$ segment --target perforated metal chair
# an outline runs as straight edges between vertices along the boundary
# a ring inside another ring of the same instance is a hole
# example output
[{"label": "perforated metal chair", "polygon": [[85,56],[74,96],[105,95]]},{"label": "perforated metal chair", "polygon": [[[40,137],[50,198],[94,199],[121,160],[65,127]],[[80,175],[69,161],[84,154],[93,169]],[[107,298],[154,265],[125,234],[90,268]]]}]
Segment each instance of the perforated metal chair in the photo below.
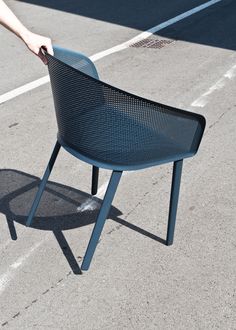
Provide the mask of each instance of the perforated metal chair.
[{"label": "perforated metal chair", "polygon": [[172,186],[170,199],[169,214],[166,244],[170,246],[173,242],[183,158],[191,157],[197,152],[205,126],[205,120],[203,116],[171,107],[148,100],[121,90],[99,80],[96,68],[89,58],[80,53],[54,46],[54,57],[46,53],[56,113],[58,128],[57,141],[34,201],[26,225],[30,226],[51,171],[61,146],[71,154],[93,166],[92,181],[92,195],[97,193],[99,168],[112,169],[112,174],[81,266],[81,270],[88,270],[108,213],[123,171],[136,170],[169,162],[173,162]]}]

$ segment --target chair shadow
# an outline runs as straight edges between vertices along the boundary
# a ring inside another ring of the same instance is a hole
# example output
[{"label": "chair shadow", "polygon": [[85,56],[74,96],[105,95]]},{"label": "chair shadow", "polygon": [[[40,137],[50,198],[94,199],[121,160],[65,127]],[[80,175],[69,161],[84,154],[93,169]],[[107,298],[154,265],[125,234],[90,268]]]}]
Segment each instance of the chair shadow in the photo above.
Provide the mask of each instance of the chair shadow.
[{"label": "chair shadow", "polygon": [[[102,200],[86,193],[68,186],[49,181],[43,195],[35,217],[31,227],[40,230],[52,231],[58,243],[74,274],[82,274],[81,270],[62,231],[85,226],[94,223],[95,223]],[[30,207],[32,203],[40,181],[38,177],[13,169],[4,169],[0,171],[0,212],[5,214],[10,234],[12,240],[17,240],[17,233],[14,223],[17,222],[25,226]],[[108,218],[139,233],[166,245],[165,240],[143,229],[120,218],[122,214],[120,210],[112,206]],[[82,208],[90,202],[90,206],[92,201],[94,208],[88,209],[84,208],[83,212],[79,212],[76,208]]]}]

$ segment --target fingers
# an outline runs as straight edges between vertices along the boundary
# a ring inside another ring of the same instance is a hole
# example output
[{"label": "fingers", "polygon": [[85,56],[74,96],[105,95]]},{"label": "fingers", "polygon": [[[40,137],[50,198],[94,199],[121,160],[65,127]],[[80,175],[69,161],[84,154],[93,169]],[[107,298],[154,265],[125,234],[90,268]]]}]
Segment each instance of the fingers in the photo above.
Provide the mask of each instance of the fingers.
[{"label": "fingers", "polygon": [[47,39],[47,43],[46,41],[42,46],[41,44],[38,55],[41,60],[42,60],[44,64],[48,64],[48,62],[46,56],[43,54],[42,49],[42,48],[46,50],[47,52],[48,53],[53,56],[54,54],[52,44],[50,39]]},{"label": "fingers", "polygon": [[38,57],[42,60],[45,65],[49,64],[48,63],[46,56],[42,53],[41,49],[40,48],[38,55]]},{"label": "fingers", "polygon": [[41,49],[42,47],[51,55],[53,55],[53,49],[51,39],[28,31],[27,32],[23,37],[23,39],[29,49],[42,60],[44,64],[47,64],[47,60],[46,56],[42,53]]},{"label": "fingers", "polygon": [[46,47],[44,48],[46,48],[48,53],[53,56],[54,54],[51,40],[49,38],[48,41],[46,45],[42,45]]},{"label": "fingers", "polygon": [[38,54],[39,58],[43,61],[44,64],[46,64],[48,63],[47,59],[45,55],[42,51],[42,48],[46,50],[50,55],[54,55],[53,50],[51,39],[43,37],[40,37],[38,41]]}]

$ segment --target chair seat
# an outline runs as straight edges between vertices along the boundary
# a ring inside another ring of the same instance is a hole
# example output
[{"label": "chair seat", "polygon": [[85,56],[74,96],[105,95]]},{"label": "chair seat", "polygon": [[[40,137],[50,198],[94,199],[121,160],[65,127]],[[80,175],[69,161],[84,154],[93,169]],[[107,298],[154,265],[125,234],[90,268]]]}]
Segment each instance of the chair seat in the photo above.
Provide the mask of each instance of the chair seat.
[{"label": "chair seat", "polygon": [[[86,162],[90,158],[90,163],[99,162],[99,167],[121,169],[133,169],[149,167],[158,164],[188,157],[194,154],[190,150],[193,138],[189,139],[190,133],[195,125],[197,129],[197,124],[188,118],[179,116],[162,114],[156,111],[156,116],[153,116],[153,121],[147,120],[144,117],[149,115],[150,108],[143,108],[140,116],[136,113],[134,117],[128,112],[129,103],[118,103],[113,106],[104,105],[91,108],[85,112],[79,114],[81,123],[83,121],[83,129],[79,131],[72,127],[69,131],[69,136],[60,134],[59,140],[65,147],[67,146],[79,153],[78,158],[86,157]],[[71,120],[70,124],[76,123],[78,119]],[[71,133],[76,131],[76,135]],[[166,117],[168,115],[168,122]]]}]

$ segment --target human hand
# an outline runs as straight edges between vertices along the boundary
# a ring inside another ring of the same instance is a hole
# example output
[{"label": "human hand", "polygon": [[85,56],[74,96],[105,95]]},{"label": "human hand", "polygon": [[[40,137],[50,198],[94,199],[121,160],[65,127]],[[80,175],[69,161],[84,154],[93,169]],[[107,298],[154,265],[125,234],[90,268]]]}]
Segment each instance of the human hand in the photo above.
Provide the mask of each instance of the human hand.
[{"label": "human hand", "polygon": [[47,64],[47,60],[41,49],[41,48],[45,48],[48,53],[52,55],[53,55],[53,50],[52,46],[51,39],[37,34],[31,32],[27,30],[22,36],[21,36],[26,45],[29,49],[31,51],[36,55],[42,60],[44,64]]}]

